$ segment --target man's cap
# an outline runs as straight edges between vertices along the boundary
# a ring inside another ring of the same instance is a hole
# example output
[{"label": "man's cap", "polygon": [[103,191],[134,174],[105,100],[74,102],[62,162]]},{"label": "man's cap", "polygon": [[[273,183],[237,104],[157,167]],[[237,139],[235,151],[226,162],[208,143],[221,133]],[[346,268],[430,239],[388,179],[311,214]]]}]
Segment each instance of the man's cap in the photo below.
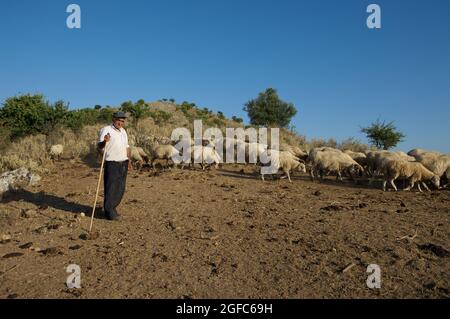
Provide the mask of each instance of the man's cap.
[{"label": "man's cap", "polygon": [[118,111],[118,112],[113,113],[113,118],[127,118],[126,113],[122,111]]}]

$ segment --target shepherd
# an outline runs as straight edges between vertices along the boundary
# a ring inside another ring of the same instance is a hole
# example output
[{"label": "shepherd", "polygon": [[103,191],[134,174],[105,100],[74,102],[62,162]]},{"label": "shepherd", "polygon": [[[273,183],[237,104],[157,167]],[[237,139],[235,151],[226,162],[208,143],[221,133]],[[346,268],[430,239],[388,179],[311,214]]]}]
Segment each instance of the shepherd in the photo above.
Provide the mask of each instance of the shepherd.
[{"label": "shepherd", "polygon": [[112,124],[102,128],[99,135],[98,149],[105,152],[104,157],[105,161],[104,166],[104,203],[103,207],[105,216],[108,220],[120,220],[121,218],[116,209],[120,203],[125,192],[127,172],[132,169],[131,160],[131,151],[128,142],[128,137],[124,128],[126,116],[125,112],[119,111],[113,114],[113,119]]}]

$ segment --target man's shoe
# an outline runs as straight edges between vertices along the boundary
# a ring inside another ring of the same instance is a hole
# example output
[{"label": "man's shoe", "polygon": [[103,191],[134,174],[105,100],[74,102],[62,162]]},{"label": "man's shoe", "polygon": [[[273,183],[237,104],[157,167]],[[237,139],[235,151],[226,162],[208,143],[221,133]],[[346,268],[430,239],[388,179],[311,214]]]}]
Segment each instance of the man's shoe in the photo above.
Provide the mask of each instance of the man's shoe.
[{"label": "man's shoe", "polygon": [[117,215],[113,217],[107,217],[108,220],[113,221],[121,221],[122,219],[123,218],[119,215]]}]

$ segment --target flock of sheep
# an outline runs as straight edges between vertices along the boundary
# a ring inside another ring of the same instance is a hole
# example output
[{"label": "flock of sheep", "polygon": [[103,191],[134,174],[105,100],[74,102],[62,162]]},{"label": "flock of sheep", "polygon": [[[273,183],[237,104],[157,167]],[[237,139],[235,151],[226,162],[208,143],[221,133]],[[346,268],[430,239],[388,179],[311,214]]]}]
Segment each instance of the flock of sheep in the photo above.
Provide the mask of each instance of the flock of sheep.
[{"label": "flock of sheep", "polygon": [[[428,183],[437,189],[448,187],[450,179],[450,155],[418,149],[411,150],[408,154],[398,151],[371,150],[363,153],[326,147],[315,148],[307,152],[297,147],[282,143],[277,151],[270,149],[267,145],[259,143],[251,143],[237,139],[229,138],[224,138],[222,142],[223,148],[223,154],[218,154],[215,142],[208,140],[203,140],[197,144],[191,139],[191,155],[190,160],[178,164],[182,169],[187,166],[191,167],[197,163],[204,169],[209,166],[213,165],[217,168],[227,162],[226,154],[232,150],[234,154],[233,163],[236,163],[238,153],[243,155],[238,163],[258,165],[262,180],[264,180],[264,174],[262,168],[271,164],[276,168],[277,174],[280,170],[291,182],[291,173],[297,171],[305,173],[309,171],[312,180],[318,178],[322,181],[326,175],[335,175],[338,180],[342,181],[344,176],[356,181],[360,177],[368,178],[370,183],[375,179],[383,179],[383,190],[386,190],[388,182],[396,192],[398,190],[395,181],[401,179],[409,183],[403,190],[411,190],[417,185],[418,190],[422,193],[422,186],[429,191]],[[150,165],[155,170],[159,165],[163,168],[175,166],[173,157],[181,154],[181,150],[177,148],[179,144],[158,144],[147,153],[142,147],[131,146],[131,156],[134,164],[139,170],[145,165]],[[63,149],[62,145],[53,145],[50,151],[52,157],[57,159],[61,156]],[[263,164],[260,158],[269,158],[271,162]]]}]

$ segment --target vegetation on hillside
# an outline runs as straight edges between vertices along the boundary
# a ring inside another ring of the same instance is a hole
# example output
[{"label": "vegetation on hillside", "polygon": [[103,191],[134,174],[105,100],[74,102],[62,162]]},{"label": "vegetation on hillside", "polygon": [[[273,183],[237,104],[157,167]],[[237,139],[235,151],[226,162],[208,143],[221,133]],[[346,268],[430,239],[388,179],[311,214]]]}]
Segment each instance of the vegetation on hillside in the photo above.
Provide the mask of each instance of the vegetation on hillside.
[{"label": "vegetation on hillside", "polygon": [[[98,163],[96,156],[95,146],[99,131],[101,127],[111,122],[113,111],[122,110],[130,115],[126,128],[129,133],[131,143],[148,151],[157,143],[162,140],[170,138],[172,130],[178,127],[186,127],[193,133],[193,120],[202,120],[204,130],[210,127],[216,127],[222,130],[225,137],[225,128],[233,127],[238,128],[259,127],[261,122],[253,122],[249,125],[245,125],[243,119],[235,116],[229,119],[220,111],[214,112],[208,107],[199,107],[195,103],[184,101],[180,104],[175,103],[175,99],[165,99],[148,103],[141,99],[136,102],[126,101],[118,107],[96,105],[90,108],[89,107],[70,110],[65,102],[61,101],[51,103],[41,94],[32,95],[26,94],[6,99],[0,109],[0,172],[15,169],[22,166],[27,167],[37,172],[44,172],[52,168],[52,162],[48,154],[49,146],[60,143],[64,145],[64,151],[63,158],[90,163]],[[281,142],[301,147],[306,150],[316,146],[329,146],[360,151],[369,148],[365,144],[353,139],[339,143],[332,139],[327,140],[317,139],[307,141],[305,137],[298,134],[292,129],[287,129],[289,122],[287,116],[279,121]],[[285,105],[280,101],[270,105]],[[273,91],[265,90],[270,96]],[[272,126],[276,126],[271,119]],[[256,98],[255,105],[259,103]],[[280,119],[278,114],[275,118]]]}]

